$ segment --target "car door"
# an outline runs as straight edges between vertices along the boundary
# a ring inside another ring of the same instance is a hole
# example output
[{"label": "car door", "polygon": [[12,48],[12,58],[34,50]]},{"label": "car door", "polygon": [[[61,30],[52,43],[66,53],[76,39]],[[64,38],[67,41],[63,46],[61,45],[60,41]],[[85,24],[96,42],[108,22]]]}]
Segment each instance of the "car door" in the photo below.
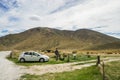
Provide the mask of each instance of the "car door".
[{"label": "car door", "polygon": [[25,60],[28,61],[32,61],[32,53],[30,52],[26,52],[25,55]]},{"label": "car door", "polygon": [[35,57],[36,57],[34,54],[34,52],[30,52],[31,58],[30,56],[30,61],[35,61]]},{"label": "car door", "polygon": [[33,52],[33,57],[32,55],[33,61],[39,61],[39,55],[37,53]]},{"label": "car door", "polygon": [[31,56],[29,52],[25,52],[24,55],[25,61],[30,61]]}]

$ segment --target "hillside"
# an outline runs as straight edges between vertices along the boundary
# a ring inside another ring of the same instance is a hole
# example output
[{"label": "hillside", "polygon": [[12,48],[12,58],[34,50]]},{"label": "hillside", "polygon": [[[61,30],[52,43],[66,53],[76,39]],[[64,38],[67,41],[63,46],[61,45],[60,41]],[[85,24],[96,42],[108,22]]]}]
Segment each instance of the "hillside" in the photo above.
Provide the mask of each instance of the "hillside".
[{"label": "hillside", "polygon": [[109,36],[106,35],[92,30],[86,29],[80,29],[75,31],[61,30],[54,29],[50,28],[42,28],[40,27],[36,28],[30,29],[24,32],[16,34],[11,34],[0,38],[0,45],[2,45],[1,48],[2,46],[7,47],[8,50],[11,49],[28,50],[34,50],[53,49],[57,47],[61,49],[86,49],[91,48],[91,47],[105,44],[114,42],[119,41],[120,41],[119,39]]},{"label": "hillside", "polygon": [[120,41],[116,42],[108,43],[100,45],[94,47],[88,48],[91,50],[99,50],[112,49],[120,49]]}]

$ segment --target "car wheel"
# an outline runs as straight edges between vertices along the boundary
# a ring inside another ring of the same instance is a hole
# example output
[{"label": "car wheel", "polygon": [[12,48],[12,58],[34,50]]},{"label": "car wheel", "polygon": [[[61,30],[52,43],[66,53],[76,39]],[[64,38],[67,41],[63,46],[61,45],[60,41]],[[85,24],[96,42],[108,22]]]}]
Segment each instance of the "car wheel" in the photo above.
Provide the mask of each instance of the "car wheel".
[{"label": "car wheel", "polygon": [[26,59],[22,58],[21,57],[20,62],[25,62],[25,60]]},{"label": "car wheel", "polygon": [[42,58],[38,61],[43,62],[45,61],[44,58]]}]

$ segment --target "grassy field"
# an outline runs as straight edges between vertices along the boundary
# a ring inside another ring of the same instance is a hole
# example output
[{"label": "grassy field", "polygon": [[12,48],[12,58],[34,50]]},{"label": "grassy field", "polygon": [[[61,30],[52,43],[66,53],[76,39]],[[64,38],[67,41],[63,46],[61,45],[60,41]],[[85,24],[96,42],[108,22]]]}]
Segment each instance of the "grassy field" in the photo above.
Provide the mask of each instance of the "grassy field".
[{"label": "grassy field", "polygon": [[[97,57],[95,56],[99,55],[103,58],[106,58],[108,56],[112,57],[113,56],[117,57],[120,56],[119,54],[105,54],[102,53],[104,51],[97,52],[95,51],[75,51],[77,52],[77,56],[75,60],[74,59],[72,55],[72,51],[65,50],[67,51],[62,51],[60,52],[61,56],[63,53],[67,55],[69,54],[67,53],[71,53],[70,56],[70,62],[86,61],[91,60],[96,60]],[[67,63],[68,62],[68,58],[66,57],[64,61],[60,60],[56,61],[54,53],[41,53],[47,55],[51,58],[50,59],[49,61],[44,63],[36,62],[30,62],[20,63],[18,60],[18,58],[21,53],[22,52],[24,51],[13,51],[13,55],[12,58],[7,57],[7,59],[11,60],[12,61],[18,65],[26,66],[39,65],[54,64]],[[95,54],[96,53],[101,53],[103,54]],[[92,55],[90,57],[87,55]],[[108,53],[106,51],[104,53]],[[111,52],[114,53],[113,52],[115,53],[115,51]],[[110,51],[108,51],[109,53],[110,53]],[[89,54],[86,53],[90,52],[89,53]],[[38,50],[37,52],[39,52]],[[118,53],[117,51],[116,53]]]},{"label": "grassy field", "polygon": [[[18,60],[18,56],[13,55],[15,56],[12,58],[7,57],[8,60],[12,61],[18,65],[28,66],[37,65],[41,65],[50,64],[54,64],[67,63],[68,61],[68,60],[67,56],[64,61],[62,60],[55,61],[57,60],[53,57],[55,56],[50,56],[50,60],[47,62],[42,63],[40,62],[28,62],[20,63]],[[93,56],[89,57],[86,55],[77,55],[76,59],[74,59],[71,55],[70,57],[70,61],[69,62],[75,62],[82,61],[95,60],[96,58],[96,56]]]},{"label": "grassy field", "polygon": [[105,65],[105,71],[107,75],[108,80],[120,80],[120,61],[116,61],[108,63]]},{"label": "grassy field", "polygon": [[34,75],[26,74],[20,77],[22,78],[19,80],[102,80],[102,77],[99,71],[99,68],[95,66],[91,66],[93,67],[84,68],[81,70],[77,70],[69,72],[55,73],[50,73],[43,75],[39,76],[41,75]]}]

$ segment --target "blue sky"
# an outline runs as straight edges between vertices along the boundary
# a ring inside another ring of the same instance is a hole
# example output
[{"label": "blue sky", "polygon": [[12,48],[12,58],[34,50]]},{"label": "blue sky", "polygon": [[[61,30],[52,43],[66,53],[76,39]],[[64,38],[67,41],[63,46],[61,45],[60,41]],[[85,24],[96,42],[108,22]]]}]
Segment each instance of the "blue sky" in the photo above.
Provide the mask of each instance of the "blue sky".
[{"label": "blue sky", "polygon": [[21,32],[31,28],[38,27],[46,27],[55,28],[63,30],[73,30],[85,28],[95,30],[106,34],[112,36],[119,38],[120,38],[120,0],[0,0],[0,36],[3,36],[9,34],[9,33],[12,34]]}]

